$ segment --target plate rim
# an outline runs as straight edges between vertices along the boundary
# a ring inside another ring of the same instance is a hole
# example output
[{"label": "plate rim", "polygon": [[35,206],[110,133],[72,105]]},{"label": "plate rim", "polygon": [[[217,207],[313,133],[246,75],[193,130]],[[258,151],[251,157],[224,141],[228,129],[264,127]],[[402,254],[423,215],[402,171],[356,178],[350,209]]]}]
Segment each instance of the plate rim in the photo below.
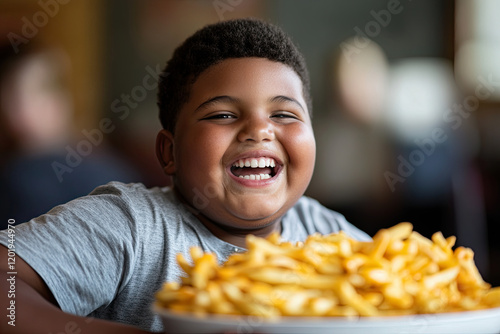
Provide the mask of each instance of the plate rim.
[{"label": "plate rim", "polygon": [[487,319],[497,315],[500,320],[500,307],[496,307],[483,309],[447,312],[403,315],[383,316],[326,317],[316,317],[300,316],[296,317],[282,316],[273,321],[262,317],[249,315],[238,315],[216,314],[197,315],[186,313],[179,313],[170,311],[160,306],[155,303],[152,307],[152,311],[159,316],[164,316],[170,319],[179,319],[188,320],[192,322],[226,324],[236,324],[242,321],[253,321],[258,318],[262,325],[273,327],[284,325],[311,325],[315,326],[332,325],[344,325],[350,326],[354,325],[369,326],[382,323],[385,325],[397,325],[403,322],[410,322],[426,320],[432,320],[432,322],[437,324],[451,321],[466,322],[473,320]]}]

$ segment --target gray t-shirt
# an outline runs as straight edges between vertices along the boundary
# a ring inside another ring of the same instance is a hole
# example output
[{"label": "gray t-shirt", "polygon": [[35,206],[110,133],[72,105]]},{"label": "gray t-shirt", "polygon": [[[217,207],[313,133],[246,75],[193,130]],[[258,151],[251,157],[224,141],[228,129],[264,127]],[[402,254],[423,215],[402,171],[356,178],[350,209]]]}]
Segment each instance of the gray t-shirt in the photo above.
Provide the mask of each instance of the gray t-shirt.
[{"label": "gray t-shirt", "polygon": [[[46,214],[15,227],[15,248],[17,255],[27,262],[45,281],[63,311],[79,315],[108,319],[137,326],[145,330],[161,331],[163,327],[159,318],[151,310],[155,292],[167,281],[177,281],[182,274],[176,262],[176,254],[181,252],[189,259],[189,248],[198,245],[203,251],[215,253],[222,263],[230,254],[244,250],[217,238],[180,202],[170,188],[147,188],[141,184],[126,184],[112,182],[94,190],[91,194],[54,208]],[[348,223],[343,216],[322,206],[316,201],[303,196],[295,206],[286,213],[282,220],[282,238],[292,242],[305,240],[307,236],[315,232],[326,234],[342,230],[356,239],[369,240],[369,236]],[[0,244],[7,245],[8,235],[6,230],[0,232]]]}]

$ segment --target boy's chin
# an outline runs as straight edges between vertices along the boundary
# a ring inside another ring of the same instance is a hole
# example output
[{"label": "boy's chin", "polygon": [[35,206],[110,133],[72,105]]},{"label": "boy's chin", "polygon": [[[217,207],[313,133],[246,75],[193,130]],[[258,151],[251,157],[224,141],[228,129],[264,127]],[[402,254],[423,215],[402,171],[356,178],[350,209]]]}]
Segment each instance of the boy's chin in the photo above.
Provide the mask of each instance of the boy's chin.
[{"label": "boy's chin", "polygon": [[254,212],[256,211],[248,212],[242,212],[240,211],[232,215],[224,220],[226,225],[230,227],[237,228],[244,230],[251,230],[260,229],[264,228],[269,227],[274,224],[281,219],[282,213],[281,215],[282,210],[278,209],[274,210],[264,211]]},{"label": "boy's chin", "polygon": [[269,218],[279,212],[286,212],[288,209],[288,204],[291,200],[287,197],[287,193],[283,192],[274,193],[270,194],[266,193],[246,194],[243,196],[234,196],[234,198],[228,197],[228,199],[224,205],[228,213],[233,215],[236,217],[247,220],[257,220]]},{"label": "boy's chin", "polygon": [[240,233],[251,233],[255,231],[260,230],[271,228],[281,219],[277,218],[266,218],[248,217],[248,219],[243,219],[239,218],[231,221],[227,221],[219,225],[227,231],[232,232],[240,231]]},{"label": "boy's chin", "polygon": [[276,208],[262,208],[259,210],[248,208],[248,210],[242,210],[246,208],[240,207],[233,208],[219,208],[219,210],[202,210],[201,213],[213,223],[219,226],[231,229],[252,230],[267,227],[271,225],[280,219],[280,212],[282,211],[280,207]]}]

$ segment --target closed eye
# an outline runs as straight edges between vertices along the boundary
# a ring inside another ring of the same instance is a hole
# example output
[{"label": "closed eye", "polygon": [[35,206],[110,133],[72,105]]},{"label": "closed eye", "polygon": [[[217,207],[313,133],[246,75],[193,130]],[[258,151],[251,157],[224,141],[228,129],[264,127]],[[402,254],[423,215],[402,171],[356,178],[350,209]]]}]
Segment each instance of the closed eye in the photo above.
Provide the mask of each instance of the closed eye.
[{"label": "closed eye", "polygon": [[289,112],[279,111],[281,112],[277,112],[270,116],[273,118],[277,119],[277,121],[286,122],[294,121],[295,120],[300,120],[300,118],[295,114],[291,112]]},{"label": "closed eye", "polygon": [[281,118],[298,118],[295,115],[291,114],[277,114],[270,117]]},{"label": "closed eye", "polygon": [[201,118],[201,120],[221,120],[237,118],[234,116],[236,115],[224,113],[218,113],[220,114],[215,114],[211,115]]}]

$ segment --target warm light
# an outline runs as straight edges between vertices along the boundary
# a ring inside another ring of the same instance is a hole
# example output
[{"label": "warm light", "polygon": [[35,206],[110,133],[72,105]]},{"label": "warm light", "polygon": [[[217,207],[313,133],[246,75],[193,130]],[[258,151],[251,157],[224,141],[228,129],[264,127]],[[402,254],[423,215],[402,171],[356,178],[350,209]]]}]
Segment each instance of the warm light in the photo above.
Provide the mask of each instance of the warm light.
[{"label": "warm light", "polygon": [[500,10],[500,1],[494,0],[479,0],[473,1],[461,0],[457,2],[456,28],[457,34],[456,38],[455,71],[458,85],[462,88],[465,94],[475,94],[479,85],[484,85],[484,82],[490,82],[489,88],[489,93],[487,96],[483,94],[482,99],[500,101],[500,21],[498,17]]},{"label": "warm light", "polygon": [[404,140],[412,141],[413,139],[425,137],[442,122],[444,112],[451,106],[455,96],[453,74],[451,65],[446,60],[425,58],[417,58],[402,61],[392,66],[390,73],[389,87],[388,91],[386,120],[390,128]]}]

